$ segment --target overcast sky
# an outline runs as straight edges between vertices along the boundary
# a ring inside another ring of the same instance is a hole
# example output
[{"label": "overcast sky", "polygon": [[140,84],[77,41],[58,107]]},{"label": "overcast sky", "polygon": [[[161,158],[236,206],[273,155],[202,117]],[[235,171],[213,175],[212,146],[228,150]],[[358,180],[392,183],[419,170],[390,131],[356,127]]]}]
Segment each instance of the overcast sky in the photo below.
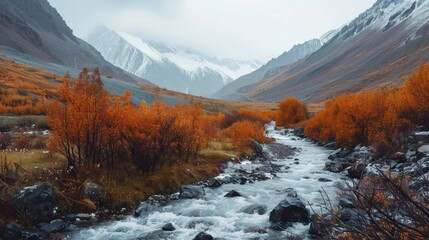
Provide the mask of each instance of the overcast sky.
[{"label": "overcast sky", "polygon": [[56,8],[77,36],[83,38],[96,26],[101,24],[111,28],[127,32],[138,36],[150,41],[154,41],[181,46],[220,58],[232,58],[245,60],[256,59],[263,61],[276,57],[296,44],[301,43],[314,38],[318,38],[327,31],[337,28],[352,20],[374,4],[376,0],[71,0],[48,0]]}]

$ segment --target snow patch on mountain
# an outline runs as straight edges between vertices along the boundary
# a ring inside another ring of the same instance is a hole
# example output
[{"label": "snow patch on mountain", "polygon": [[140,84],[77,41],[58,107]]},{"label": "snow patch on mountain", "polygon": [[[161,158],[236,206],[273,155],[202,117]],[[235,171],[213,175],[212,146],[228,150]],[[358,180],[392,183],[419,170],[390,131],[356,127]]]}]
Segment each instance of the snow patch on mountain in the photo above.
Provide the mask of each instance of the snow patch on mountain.
[{"label": "snow patch on mountain", "polygon": [[129,43],[138,49],[146,55],[151,59],[155,61],[162,62],[163,58],[162,54],[160,53],[155,49],[151,47],[148,43],[144,42],[139,38],[137,37],[124,32],[116,31],[117,34]]}]

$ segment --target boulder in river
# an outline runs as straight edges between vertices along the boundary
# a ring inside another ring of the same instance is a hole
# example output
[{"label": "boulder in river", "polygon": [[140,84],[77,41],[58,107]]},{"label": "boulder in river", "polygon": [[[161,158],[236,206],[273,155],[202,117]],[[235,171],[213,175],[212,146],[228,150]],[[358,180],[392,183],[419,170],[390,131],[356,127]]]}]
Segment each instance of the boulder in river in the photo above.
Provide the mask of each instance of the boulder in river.
[{"label": "boulder in river", "polygon": [[205,192],[203,187],[201,186],[187,185],[183,185],[185,186],[181,186],[179,190],[179,197],[183,199],[195,199],[202,198],[205,196]]},{"label": "boulder in river", "polygon": [[134,214],[135,217],[139,217],[150,212],[154,207],[154,206],[148,203],[144,202],[142,202],[137,209]]},{"label": "boulder in river", "polygon": [[219,180],[215,178],[210,178],[212,179],[209,179],[207,183],[207,187],[213,188],[217,188],[221,186],[222,184],[223,183]]},{"label": "boulder in river", "polygon": [[165,224],[162,228],[163,231],[174,231],[175,229],[175,228],[172,223],[169,223]]},{"label": "boulder in river", "polygon": [[340,172],[344,170],[347,166],[344,162],[341,162],[337,160],[331,161],[330,162],[329,160],[325,162],[325,169],[331,172]]},{"label": "boulder in river", "polygon": [[194,240],[212,240],[214,239],[211,235],[204,232],[201,232],[192,239]]},{"label": "boulder in river", "polygon": [[234,190],[232,190],[228,192],[224,197],[232,198],[234,197],[238,197],[242,196],[241,194]]},{"label": "boulder in river", "polygon": [[45,222],[52,220],[55,216],[56,204],[54,200],[54,189],[52,185],[44,183],[46,184],[41,184],[22,188],[18,190],[14,196],[12,201],[15,208],[22,216],[26,216],[26,221],[31,221],[32,223]]},{"label": "boulder in river", "polygon": [[272,228],[276,230],[283,230],[291,223],[299,222],[304,223],[309,223],[310,219],[309,211],[306,208],[303,202],[297,198],[287,198],[279,203],[270,213],[269,220],[272,224]]}]

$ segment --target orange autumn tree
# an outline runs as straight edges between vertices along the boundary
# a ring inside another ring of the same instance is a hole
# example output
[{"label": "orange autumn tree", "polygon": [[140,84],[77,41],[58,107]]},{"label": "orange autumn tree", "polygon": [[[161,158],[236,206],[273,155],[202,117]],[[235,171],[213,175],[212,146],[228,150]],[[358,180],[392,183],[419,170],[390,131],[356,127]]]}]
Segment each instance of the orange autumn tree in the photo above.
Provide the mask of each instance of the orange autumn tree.
[{"label": "orange autumn tree", "polygon": [[292,125],[302,121],[306,119],[307,118],[306,109],[306,108],[297,98],[293,97],[280,101],[279,105],[279,109],[277,114],[276,123],[278,126],[291,127]]},{"label": "orange autumn tree", "polygon": [[103,129],[106,118],[106,112],[109,105],[109,99],[108,94],[104,91],[103,86],[98,69],[94,70],[93,74],[89,74],[88,70],[84,69],[76,81],[72,81],[69,74],[65,75],[64,83],[59,90],[59,97],[57,101],[53,101],[48,110],[47,121],[54,133],[50,142],[50,146],[61,153],[67,158],[68,166],[74,173],[83,164],[96,164],[100,162],[102,158],[103,144]]}]

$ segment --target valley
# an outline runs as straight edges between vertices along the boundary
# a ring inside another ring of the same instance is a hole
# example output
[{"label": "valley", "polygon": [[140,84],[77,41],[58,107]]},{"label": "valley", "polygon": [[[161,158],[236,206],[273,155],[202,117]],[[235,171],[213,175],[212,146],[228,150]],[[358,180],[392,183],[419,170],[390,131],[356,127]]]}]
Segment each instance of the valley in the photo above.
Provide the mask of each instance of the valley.
[{"label": "valley", "polygon": [[315,2],[223,0],[127,1],[78,0],[71,2],[56,0],[1,0],[0,5],[0,239],[77,239],[197,239],[429,239],[429,47],[429,0],[330,0]]}]

